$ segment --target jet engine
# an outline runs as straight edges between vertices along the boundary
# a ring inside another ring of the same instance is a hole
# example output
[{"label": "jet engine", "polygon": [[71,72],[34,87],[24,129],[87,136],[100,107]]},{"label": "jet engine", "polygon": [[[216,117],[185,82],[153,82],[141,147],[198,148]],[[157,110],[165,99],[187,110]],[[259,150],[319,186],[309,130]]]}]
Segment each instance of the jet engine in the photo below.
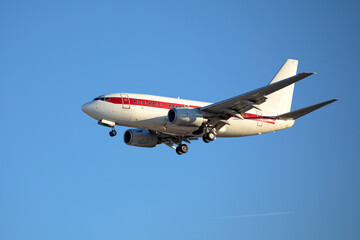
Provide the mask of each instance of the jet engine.
[{"label": "jet engine", "polygon": [[125,131],[124,136],[124,142],[128,145],[142,147],[154,148],[159,142],[157,135],[143,129],[129,129]]},{"label": "jet engine", "polygon": [[199,109],[187,108],[173,108],[169,110],[168,115],[168,121],[172,124],[179,126],[192,127],[198,127],[202,126],[203,123],[207,121],[207,119],[204,119],[203,115]]}]

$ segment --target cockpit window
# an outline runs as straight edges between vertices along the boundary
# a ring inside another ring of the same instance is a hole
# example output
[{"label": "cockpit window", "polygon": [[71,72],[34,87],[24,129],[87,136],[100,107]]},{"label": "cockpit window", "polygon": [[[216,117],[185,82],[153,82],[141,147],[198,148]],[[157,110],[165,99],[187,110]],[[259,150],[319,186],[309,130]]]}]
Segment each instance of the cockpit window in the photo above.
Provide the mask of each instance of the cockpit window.
[{"label": "cockpit window", "polygon": [[94,101],[98,100],[103,101],[107,101],[111,98],[108,97],[101,96],[94,98]]}]

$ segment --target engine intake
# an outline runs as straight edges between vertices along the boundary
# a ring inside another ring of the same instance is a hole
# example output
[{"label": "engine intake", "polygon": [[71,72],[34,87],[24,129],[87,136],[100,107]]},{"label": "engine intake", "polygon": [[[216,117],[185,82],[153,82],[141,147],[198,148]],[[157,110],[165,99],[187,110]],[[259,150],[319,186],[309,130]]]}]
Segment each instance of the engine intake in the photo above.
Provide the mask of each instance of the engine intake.
[{"label": "engine intake", "polygon": [[134,146],[152,148],[154,147],[159,143],[157,135],[143,129],[129,129],[125,131],[124,136],[124,142],[128,145]]},{"label": "engine intake", "polygon": [[169,110],[168,115],[168,121],[172,124],[174,124],[178,126],[195,127],[200,127],[203,123],[207,121],[207,119],[204,119],[203,115],[199,109],[189,108],[173,108]]}]

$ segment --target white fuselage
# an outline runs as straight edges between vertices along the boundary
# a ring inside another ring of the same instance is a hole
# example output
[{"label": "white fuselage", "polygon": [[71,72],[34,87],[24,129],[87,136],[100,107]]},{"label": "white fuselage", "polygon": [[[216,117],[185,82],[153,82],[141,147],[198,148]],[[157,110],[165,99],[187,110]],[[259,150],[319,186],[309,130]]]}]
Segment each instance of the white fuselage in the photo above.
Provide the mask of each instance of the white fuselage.
[{"label": "white fuselage", "polygon": [[[172,108],[197,108],[206,106],[211,104],[211,103],[149,95],[124,93],[116,93],[102,96],[102,99],[92,101],[83,106],[83,110],[89,115],[98,121],[103,120],[114,122],[117,125],[146,129],[158,132],[166,133],[185,136],[193,134],[194,129],[190,128],[177,126],[168,122],[167,117],[168,111]],[[228,124],[221,128],[217,133],[217,137],[239,137],[266,133],[288,128],[294,126],[294,120],[280,120],[276,119],[275,115],[271,113],[267,113],[254,109],[242,114],[243,119],[234,117],[228,120]]]}]

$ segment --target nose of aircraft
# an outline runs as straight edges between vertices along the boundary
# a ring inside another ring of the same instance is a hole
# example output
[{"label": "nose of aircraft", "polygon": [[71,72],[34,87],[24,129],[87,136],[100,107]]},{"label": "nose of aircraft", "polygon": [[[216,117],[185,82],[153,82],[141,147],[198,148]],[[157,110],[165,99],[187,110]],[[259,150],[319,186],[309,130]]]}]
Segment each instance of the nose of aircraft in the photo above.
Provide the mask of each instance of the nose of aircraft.
[{"label": "nose of aircraft", "polygon": [[81,110],[85,113],[88,113],[90,110],[90,103],[87,103],[81,106]]},{"label": "nose of aircraft", "polygon": [[96,118],[97,114],[97,103],[95,102],[90,102],[88,103],[87,103],[81,106],[82,111],[91,117]]}]

